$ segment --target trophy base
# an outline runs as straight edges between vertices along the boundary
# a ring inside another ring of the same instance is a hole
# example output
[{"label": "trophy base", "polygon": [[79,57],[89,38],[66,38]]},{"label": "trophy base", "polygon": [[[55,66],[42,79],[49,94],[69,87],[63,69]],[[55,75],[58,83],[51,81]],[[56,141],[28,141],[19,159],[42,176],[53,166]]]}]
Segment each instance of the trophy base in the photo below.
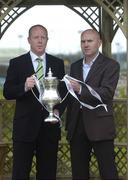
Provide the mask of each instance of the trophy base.
[{"label": "trophy base", "polygon": [[59,120],[55,117],[48,117],[43,121],[46,122],[58,122]]}]

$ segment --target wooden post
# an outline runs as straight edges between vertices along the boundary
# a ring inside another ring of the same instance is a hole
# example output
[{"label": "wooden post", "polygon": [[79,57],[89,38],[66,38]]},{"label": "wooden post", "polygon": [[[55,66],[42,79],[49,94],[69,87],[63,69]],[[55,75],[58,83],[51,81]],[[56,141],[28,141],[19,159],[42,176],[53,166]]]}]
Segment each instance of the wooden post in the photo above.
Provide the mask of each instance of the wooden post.
[{"label": "wooden post", "polygon": [[102,11],[102,21],[101,25],[102,41],[102,50],[103,54],[104,54],[109,57],[111,57],[111,47],[112,37],[113,25],[113,21],[109,14],[104,11],[104,8]]}]

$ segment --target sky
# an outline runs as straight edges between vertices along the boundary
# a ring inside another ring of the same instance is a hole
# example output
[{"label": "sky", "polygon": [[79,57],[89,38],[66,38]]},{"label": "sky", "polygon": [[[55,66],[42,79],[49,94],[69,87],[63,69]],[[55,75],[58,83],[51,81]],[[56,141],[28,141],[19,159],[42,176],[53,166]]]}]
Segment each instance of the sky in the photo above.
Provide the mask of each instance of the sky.
[{"label": "sky", "polygon": [[[49,39],[47,47],[47,52],[52,53],[66,53],[64,54],[73,53],[80,51],[80,32],[90,27],[80,16],[70,9],[65,6],[54,6],[50,5],[52,6],[35,6],[24,13],[18,18],[14,21],[5,33],[0,41],[0,48],[23,48],[27,50],[29,50],[29,45],[27,41],[28,33],[29,28],[33,25],[36,24],[42,24],[48,29]],[[121,31],[118,31],[117,35],[116,35],[112,44],[112,51],[115,52],[119,52],[126,51],[126,39]]]}]

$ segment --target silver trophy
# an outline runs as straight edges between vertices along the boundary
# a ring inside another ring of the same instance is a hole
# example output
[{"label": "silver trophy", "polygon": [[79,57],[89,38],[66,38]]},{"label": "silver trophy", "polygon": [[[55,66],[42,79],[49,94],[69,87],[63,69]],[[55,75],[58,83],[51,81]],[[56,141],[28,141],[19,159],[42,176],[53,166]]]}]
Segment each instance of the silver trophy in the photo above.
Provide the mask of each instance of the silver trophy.
[{"label": "silver trophy", "polygon": [[38,88],[40,96],[40,101],[43,106],[45,106],[49,113],[49,116],[43,121],[48,122],[50,122],[59,121],[57,117],[55,117],[53,112],[53,108],[56,104],[60,103],[61,99],[57,90],[58,83],[58,79],[57,78],[52,76],[51,68],[49,68],[48,76],[44,77],[42,81],[41,79],[38,83]]}]

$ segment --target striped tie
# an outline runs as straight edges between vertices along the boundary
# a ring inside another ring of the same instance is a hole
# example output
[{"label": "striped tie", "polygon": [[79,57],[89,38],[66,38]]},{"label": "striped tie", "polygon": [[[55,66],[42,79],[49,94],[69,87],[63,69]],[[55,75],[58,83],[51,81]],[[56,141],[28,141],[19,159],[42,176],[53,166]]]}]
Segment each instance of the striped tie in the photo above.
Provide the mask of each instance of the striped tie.
[{"label": "striped tie", "polygon": [[36,71],[36,75],[38,80],[40,80],[43,76],[43,70],[42,59],[40,58],[35,59],[37,60],[38,64]]}]

